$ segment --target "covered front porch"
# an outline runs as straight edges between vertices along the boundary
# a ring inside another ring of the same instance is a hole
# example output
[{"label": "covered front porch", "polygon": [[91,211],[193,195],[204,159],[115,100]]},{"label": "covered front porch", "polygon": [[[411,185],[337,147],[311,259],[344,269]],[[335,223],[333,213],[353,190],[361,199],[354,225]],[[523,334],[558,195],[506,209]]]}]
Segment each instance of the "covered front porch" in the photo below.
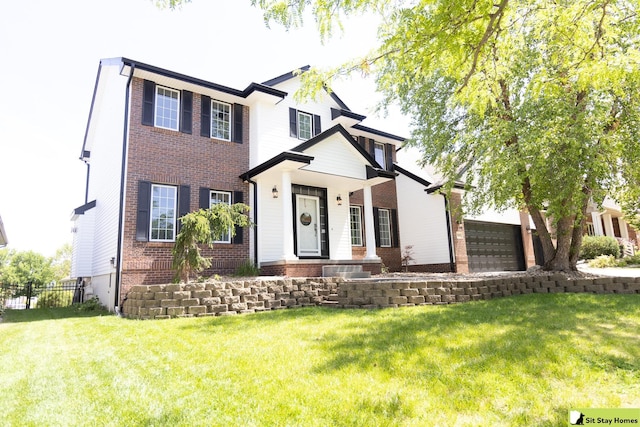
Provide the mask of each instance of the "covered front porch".
[{"label": "covered front porch", "polygon": [[[342,126],[338,125],[291,150],[279,154],[242,175],[244,180],[253,184],[251,188],[256,227],[252,235],[256,261],[263,274],[291,276],[322,276],[322,267],[329,265],[361,265],[363,270],[375,274],[381,271],[381,258],[376,254],[374,216],[371,187],[394,179],[394,173],[384,170],[363,150],[356,144]],[[352,221],[348,194],[362,189],[364,197],[361,221],[367,238],[364,259],[354,259],[352,250],[351,229]]]}]

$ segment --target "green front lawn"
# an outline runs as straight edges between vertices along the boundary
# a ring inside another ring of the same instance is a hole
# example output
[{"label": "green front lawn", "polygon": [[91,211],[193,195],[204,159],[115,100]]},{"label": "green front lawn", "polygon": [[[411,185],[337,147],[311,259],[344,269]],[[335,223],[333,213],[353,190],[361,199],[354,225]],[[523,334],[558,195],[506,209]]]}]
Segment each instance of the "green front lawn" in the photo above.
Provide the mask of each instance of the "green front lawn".
[{"label": "green front lawn", "polygon": [[93,426],[183,425],[222,426],[276,426],[491,425],[567,425],[570,408],[599,407],[640,407],[640,297],[636,295],[538,294],[456,305],[377,310],[294,309],[231,317],[177,319],[158,321],[133,321],[112,316],[68,317],[73,311],[39,310],[6,313],[0,328],[0,412],[2,425]]}]

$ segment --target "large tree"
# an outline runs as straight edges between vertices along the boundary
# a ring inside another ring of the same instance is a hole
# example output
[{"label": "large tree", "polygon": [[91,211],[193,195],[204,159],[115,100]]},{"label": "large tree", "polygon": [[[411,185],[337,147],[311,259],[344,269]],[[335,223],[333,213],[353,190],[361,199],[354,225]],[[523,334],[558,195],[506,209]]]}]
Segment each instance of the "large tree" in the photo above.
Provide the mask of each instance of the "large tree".
[{"label": "large tree", "polygon": [[384,97],[382,108],[396,102],[411,119],[411,144],[421,149],[423,163],[435,166],[450,184],[463,177],[472,187],[468,208],[476,210],[489,206],[500,208],[513,207],[529,211],[541,240],[546,270],[575,270],[589,202],[601,203],[607,194],[623,202],[627,210],[635,212],[639,205],[640,153],[639,147],[640,103],[639,0],[416,0],[250,0],[265,11],[265,22],[275,21],[288,27],[302,26],[304,18],[313,17],[323,39],[331,35],[346,15],[368,12],[380,17],[378,50],[330,70],[312,70],[301,76],[306,83],[303,95],[313,95],[339,75],[357,70],[372,75]]}]

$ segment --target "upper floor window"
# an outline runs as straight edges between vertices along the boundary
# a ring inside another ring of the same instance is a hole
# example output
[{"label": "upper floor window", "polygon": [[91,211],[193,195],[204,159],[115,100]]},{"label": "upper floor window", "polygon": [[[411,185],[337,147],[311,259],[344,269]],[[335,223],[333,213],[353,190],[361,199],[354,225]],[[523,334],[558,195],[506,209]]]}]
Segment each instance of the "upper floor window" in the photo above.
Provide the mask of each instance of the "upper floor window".
[{"label": "upper floor window", "polygon": [[303,140],[307,140],[317,135],[321,132],[321,125],[320,116],[296,110],[297,109],[289,108],[290,136],[296,138]]},{"label": "upper floor window", "polygon": [[385,147],[386,146],[382,143],[375,142],[374,145],[374,157],[377,163],[381,166],[386,169]]},{"label": "upper floor window", "polygon": [[177,188],[172,186],[152,184],[151,187],[151,207],[150,230],[150,241],[174,241],[175,239]]},{"label": "upper floor window", "polygon": [[[231,205],[231,193],[229,192],[211,190],[210,193],[210,208],[217,204],[223,203],[226,204]],[[231,230],[229,230],[218,240],[214,241],[217,243],[231,243]]]},{"label": "upper floor window", "polygon": [[169,129],[177,131],[179,122],[179,92],[168,88],[158,86],[156,87],[155,108],[155,126]]},{"label": "upper floor window", "polygon": [[160,86],[149,80],[143,80],[142,113],[142,125],[151,126],[178,131],[184,133],[191,134],[192,130],[192,119],[193,93],[186,90],[178,90]]},{"label": "upper floor window", "polygon": [[231,104],[223,103],[218,101],[212,100],[211,105],[211,137],[221,139],[229,142],[231,138]]},{"label": "upper floor window", "polygon": [[310,139],[312,135],[312,115],[302,112],[298,112],[298,138],[304,140]]}]

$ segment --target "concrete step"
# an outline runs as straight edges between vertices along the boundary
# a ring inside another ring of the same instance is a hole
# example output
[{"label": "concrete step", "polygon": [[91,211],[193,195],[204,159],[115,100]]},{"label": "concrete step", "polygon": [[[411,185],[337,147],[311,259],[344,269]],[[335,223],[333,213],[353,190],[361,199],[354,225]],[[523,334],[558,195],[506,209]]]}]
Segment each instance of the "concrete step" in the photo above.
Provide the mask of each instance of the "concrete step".
[{"label": "concrete step", "polygon": [[371,277],[371,273],[367,271],[358,271],[354,272],[345,272],[337,273],[336,276],[348,279],[359,278],[369,278]]},{"label": "concrete step", "polygon": [[345,277],[340,275],[343,273],[353,273],[362,272],[362,265],[326,265],[322,267],[322,273],[323,277]]}]

